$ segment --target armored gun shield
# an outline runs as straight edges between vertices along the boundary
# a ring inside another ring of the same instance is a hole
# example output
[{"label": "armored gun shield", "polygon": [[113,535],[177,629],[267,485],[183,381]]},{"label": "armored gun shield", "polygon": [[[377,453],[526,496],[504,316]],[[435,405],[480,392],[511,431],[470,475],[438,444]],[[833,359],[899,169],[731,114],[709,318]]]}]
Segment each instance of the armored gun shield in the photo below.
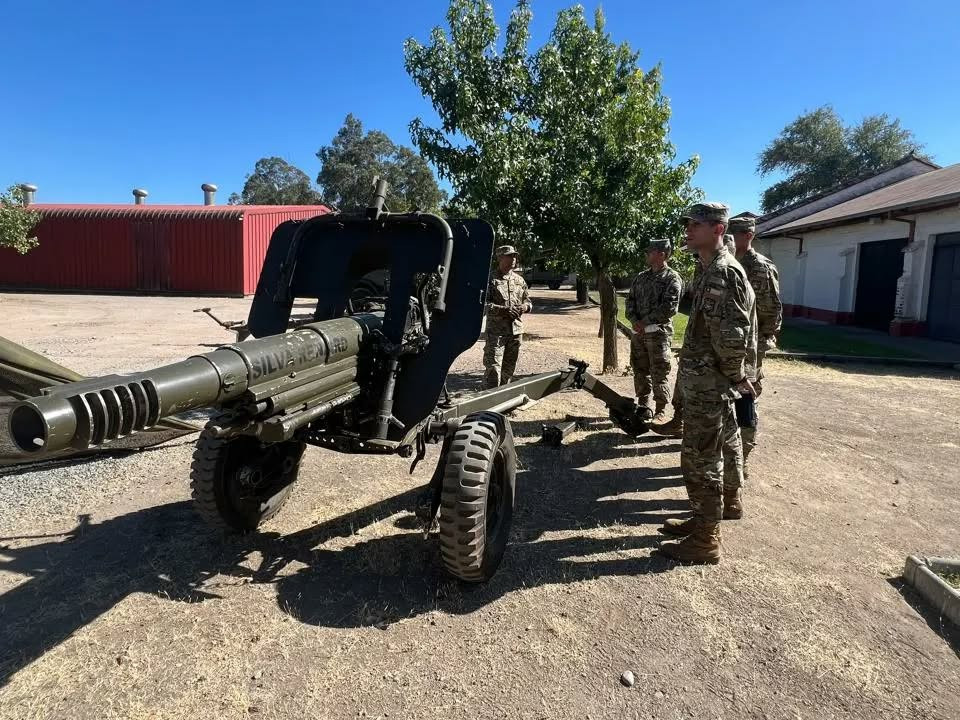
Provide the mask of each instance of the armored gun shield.
[{"label": "armored gun shield", "polygon": [[[305,221],[291,221],[279,226],[272,237],[248,319],[248,327],[254,336],[261,337],[285,331],[296,299],[316,299],[315,321],[339,317],[350,311],[352,294],[372,278],[388,276],[382,333],[391,346],[402,347],[409,324],[412,298],[428,326],[429,343],[417,352],[404,355],[402,370],[396,377],[392,413],[397,422],[389,426],[388,439],[397,441],[432,412],[452,362],[479,339],[494,239],[490,224],[476,219],[441,221],[435,216],[415,213],[384,216],[383,220],[342,216],[321,216]],[[433,304],[438,290],[444,290],[442,309],[438,312]]]}]

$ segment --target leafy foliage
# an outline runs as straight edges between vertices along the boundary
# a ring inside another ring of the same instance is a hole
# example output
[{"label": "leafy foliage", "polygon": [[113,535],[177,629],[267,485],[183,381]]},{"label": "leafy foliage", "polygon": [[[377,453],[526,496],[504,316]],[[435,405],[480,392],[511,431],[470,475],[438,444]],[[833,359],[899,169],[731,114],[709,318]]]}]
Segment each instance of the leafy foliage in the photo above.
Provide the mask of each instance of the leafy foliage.
[{"label": "leafy foliage", "polygon": [[646,242],[655,237],[679,237],[678,211],[699,195],[689,184],[698,159],[675,163],[675,151],[668,139],[669,103],[662,94],[660,67],[645,72],[638,67],[638,55],[626,44],[615,44],[606,30],[602,13],[598,11],[591,26],[580,6],[561,11],[547,43],[533,54],[528,50],[531,13],[528,2],[520,0],[508,21],[502,49],[498,47],[500,33],[490,6],[481,0],[451,0],[447,15],[449,34],[435,27],[426,46],[410,38],[405,45],[406,68],[442,121],[439,128],[427,127],[419,117],[411,123],[411,133],[421,152],[455,188],[453,203],[470,208],[492,223],[502,241],[520,246],[528,256],[547,256],[571,269],[595,273],[600,294],[604,332],[604,369],[617,367],[613,273],[634,273],[642,266]]},{"label": "leafy foliage", "polygon": [[20,254],[25,254],[38,245],[37,237],[30,236],[40,219],[40,212],[24,207],[24,196],[22,188],[18,185],[13,185],[8,188],[6,192],[0,192],[0,247],[10,247]]},{"label": "leafy foliage", "polygon": [[309,177],[302,171],[279,157],[265,157],[257,161],[253,173],[247,175],[241,194],[232,193],[227,204],[260,205],[316,205],[321,203],[320,195],[313,187]]},{"label": "leafy foliage", "polygon": [[375,130],[364,133],[361,121],[350,113],[330,145],[322,147],[316,154],[323,164],[317,178],[325,202],[345,211],[357,210],[366,207],[370,200],[374,176],[386,179],[390,187],[388,205],[392,211],[404,211],[418,209],[426,211],[437,211],[446,199],[426,161],[410,148],[394,144],[385,133]]},{"label": "leafy foliage", "polygon": [[843,184],[863,175],[878,172],[910,153],[918,153],[922,148],[911,132],[901,126],[899,119],[892,119],[886,114],[868,116],[855,126],[846,127],[832,107],[824,106],[796,118],[761,152],[757,170],[763,176],[776,171],[788,172],[788,177],[765,190],[762,197],[763,212],[771,212]]}]

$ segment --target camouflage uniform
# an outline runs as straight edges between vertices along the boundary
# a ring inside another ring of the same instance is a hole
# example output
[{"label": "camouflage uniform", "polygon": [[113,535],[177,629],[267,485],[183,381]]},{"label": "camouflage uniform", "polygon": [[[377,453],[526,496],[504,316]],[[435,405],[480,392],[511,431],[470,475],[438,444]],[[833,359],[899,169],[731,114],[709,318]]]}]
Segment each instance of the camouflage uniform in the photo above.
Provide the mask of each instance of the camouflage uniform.
[{"label": "camouflage uniform", "polygon": [[[633,326],[642,326],[642,331],[634,333],[631,340],[631,364],[633,369],[635,390],[640,407],[647,408],[652,390],[658,414],[670,401],[671,393],[669,382],[671,367],[671,344],[673,333],[672,317],[676,314],[682,285],[680,275],[671,268],[665,267],[659,271],[648,269],[638,274],[631,287],[625,303],[626,316]],[[651,247],[669,252],[669,241],[652,241]]]},{"label": "camouflage uniform", "polygon": [[[735,455],[725,470],[722,453],[724,447],[732,449],[739,446],[740,440],[733,404],[736,397],[735,383],[753,376],[756,354],[755,299],[744,271],[725,247],[719,250],[708,266],[704,267],[692,284],[692,308],[680,357],[680,385],[683,396],[683,439],[681,449],[681,467],[695,517],[710,524],[719,523],[723,509],[724,474],[730,474],[732,479],[742,472],[742,464]],[[716,211],[711,203],[706,209]]]},{"label": "camouflage uniform", "polygon": [[[491,274],[488,286],[486,304],[487,310],[485,344],[483,358],[485,370],[485,388],[491,388],[508,383],[514,375],[522,341],[522,318],[512,319],[509,313],[511,309],[528,312],[532,309],[527,284],[519,274],[511,270],[504,274],[496,267]],[[497,249],[497,256],[516,253],[511,246],[504,246]]]},{"label": "camouflage uniform", "polygon": [[[675,383],[672,402],[674,418],[682,418],[682,413],[683,399],[680,390],[680,376],[678,371]],[[690,284],[684,287],[681,293],[681,297],[688,303],[690,302],[690,295],[693,284],[702,271],[702,267],[698,258],[694,266],[694,274]],[[724,234],[724,245],[732,256],[735,254],[735,247],[732,235]],[[689,314],[690,307],[688,307],[684,310]]]},{"label": "camouflage uniform", "polygon": [[[776,346],[776,336],[782,325],[782,306],[779,290],[779,278],[777,269],[773,262],[752,248],[738,258],[756,295],[757,332],[758,338],[756,380],[763,380],[762,362],[766,351]],[[756,436],[757,428],[741,428],[744,471],[745,476],[748,457],[756,445]],[[733,218],[730,222],[731,229],[737,232],[755,232],[755,221],[751,218]],[[759,404],[755,404],[755,409],[759,425]]]}]

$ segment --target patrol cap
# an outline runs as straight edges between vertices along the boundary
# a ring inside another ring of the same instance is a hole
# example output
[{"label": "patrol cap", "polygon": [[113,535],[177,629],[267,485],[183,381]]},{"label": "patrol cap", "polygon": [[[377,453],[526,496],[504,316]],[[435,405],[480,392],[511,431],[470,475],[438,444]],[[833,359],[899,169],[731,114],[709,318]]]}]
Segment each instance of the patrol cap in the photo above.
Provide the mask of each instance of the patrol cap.
[{"label": "patrol cap", "polygon": [[654,239],[649,242],[648,250],[653,251],[660,251],[668,253],[672,250],[672,242],[668,239]]},{"label": "patrol cap", "polygon": [[728,229],[732,232],[736,233],[755,232],[756,228],[756,222],[754,218],[747,216],[730,218],[728,225]]},{"label": "patrol cap", "polygon": [[699,222],[718,222],[727,223],[729,216],[729,207],[725,204],[714,202],[707,202],[705,203],[697,203],[687,208],[681,216],[681,220],[691,220]]},{"label": "patrol cap", "polygon": [[508,256],[512,255],[516,256],[519,255],[514,246],[510,245],[504,245],[497,247],[495,253],[496,257]]}]

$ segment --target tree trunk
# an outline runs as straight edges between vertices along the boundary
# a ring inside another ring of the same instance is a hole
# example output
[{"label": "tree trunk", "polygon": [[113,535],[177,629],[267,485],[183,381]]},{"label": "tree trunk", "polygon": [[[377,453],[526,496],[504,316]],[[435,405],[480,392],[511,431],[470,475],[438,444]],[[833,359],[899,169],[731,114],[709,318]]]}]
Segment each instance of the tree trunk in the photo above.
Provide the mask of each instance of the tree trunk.
[{"label": "tree trunk", "polygon": [[578,274],[576,285],[576,299],[579,304],[588,304],[588,291],[587,282]]},{"label": "tree trunk", "polygon": [[611,279],[605,270],[597,270],[597,281],[600,299],[601,328],[603,333],[603,373],[616,372],[618,365],[617,340],[618,336],[617,325],[617,301],[615,289]]}]

